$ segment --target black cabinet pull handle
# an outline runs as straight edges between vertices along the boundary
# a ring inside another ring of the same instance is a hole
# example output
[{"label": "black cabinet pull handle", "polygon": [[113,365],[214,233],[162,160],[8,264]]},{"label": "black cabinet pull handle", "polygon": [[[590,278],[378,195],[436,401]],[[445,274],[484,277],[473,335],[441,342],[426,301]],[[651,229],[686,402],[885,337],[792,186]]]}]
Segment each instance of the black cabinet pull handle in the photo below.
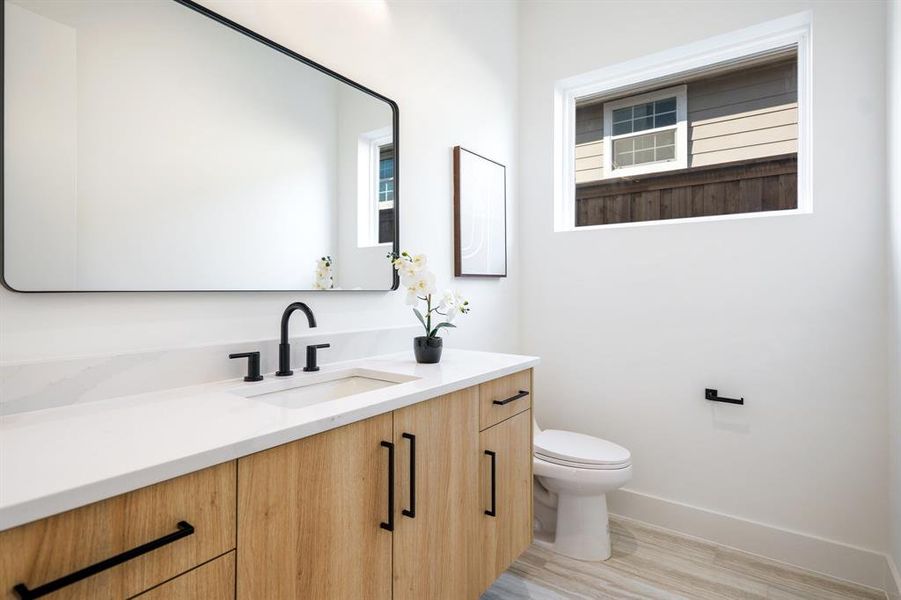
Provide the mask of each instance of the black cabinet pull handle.
[{"label": "black cabinet pull handle", "polygon": [[517,394],[508,398],[504,400],[494,400],[493,403],[495,405],[505,405],[528,395],[529,395],[529,391],[524,390],[520,390]]},{"label": "black cabinet pull handle", "polygon": [[484,514],[492,517],[496,517],[496,452],[489,450],[485,450],[484,454],[491,458],[491,510],[484,510]]},{"label": "black cabinet pull handle", "polygon": [[415,435],[404,432],[401,437],[409,440],[410,444],[410,461],[409,474],[410,486],[409,509],[403,509],[402,514],[410,518],[415,518],[416,502],[416,440]]},{"label": "black cabinet pull handle", "polygon": [[392,442],[382,441],[381,446],[388,449],[388,518],[387,522],[381,522],[380,527],[388,531],[394,531],[394,498],[395,476],[395,447]]},{"label": "black cabinet pull handle", "polygon": [[32,600],[46,595],[123,563],[195,533],[194,526],[185,521],[179,521],[177,525],[177,531],[164,536],[94,564],[50,582],[30,590],[24,583],[15,584],[13,591],[19,596],[20,600]]}]

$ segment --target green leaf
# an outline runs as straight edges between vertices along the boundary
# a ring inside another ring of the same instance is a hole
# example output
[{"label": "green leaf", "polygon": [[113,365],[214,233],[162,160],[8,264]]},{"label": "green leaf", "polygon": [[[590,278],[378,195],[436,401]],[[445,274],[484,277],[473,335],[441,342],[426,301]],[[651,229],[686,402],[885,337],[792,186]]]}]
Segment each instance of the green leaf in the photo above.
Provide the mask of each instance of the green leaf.
[{"label": "green leaf", "polygon": [[413,311],[427,332],[428,332],[428,327],[426,323],[425,319],[421,313],[417,308],[413,308]]},{"label": "green leaf", "polygon": [[439,324],[429,333],[429,337],[435,337],[439,329],[443,327],[450,328],[457,328],[454,324],[448,322],[444,322]]}]

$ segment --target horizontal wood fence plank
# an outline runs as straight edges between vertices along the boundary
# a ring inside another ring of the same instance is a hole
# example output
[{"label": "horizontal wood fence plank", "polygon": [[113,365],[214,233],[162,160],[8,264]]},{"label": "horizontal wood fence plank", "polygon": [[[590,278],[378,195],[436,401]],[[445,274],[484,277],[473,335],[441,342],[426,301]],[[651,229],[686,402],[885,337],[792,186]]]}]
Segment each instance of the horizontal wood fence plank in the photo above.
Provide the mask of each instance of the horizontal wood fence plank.
[{"label": "horizontal wood fence plank", "polygon": [[763,159],[755,159],[711,167],[697,168],[654,174],[628,180],[624,178],[576,185],[576,224],[580,226],[671,219],[789,209],[797,208],[797,155],[785,155]]}]

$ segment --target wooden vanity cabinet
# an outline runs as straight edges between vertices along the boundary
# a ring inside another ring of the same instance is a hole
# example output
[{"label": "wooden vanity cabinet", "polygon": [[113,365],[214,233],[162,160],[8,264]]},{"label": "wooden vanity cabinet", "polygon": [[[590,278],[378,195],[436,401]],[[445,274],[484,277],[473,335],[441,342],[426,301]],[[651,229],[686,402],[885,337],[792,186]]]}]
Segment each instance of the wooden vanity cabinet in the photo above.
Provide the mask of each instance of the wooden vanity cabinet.
[{"label": "wooden vanity cabinet", "polygon": [[[491,382],[414,404],[396,411],[245,457],[238,460],[238,540],[237,599],[242,600],[265,598],[341,600],[475,600],[531,542],[531,399],[522,397],[508,403],[486,407],[482,389],[497,397],[532,389],[530,370]],[[479,432],[486,416],[491,426]]]},{"label": "wooden vanity cabinet", "polygon": [[[155,541],[165,542],[46,595],[51,600],[119,600],[130,597],[145,600],[296,600],[475,600],[531,542],[531,398],[531,371],[524,371],[266,450],[0,533],[0,600],[19,600],[13,586],[24,583],[30,590]],[[493,401],[519,394],[518,398],[499,404]]]},{"label": "wooden vanity cabinet", "polygon": [[[398,456],[398,513],[394,535],[394,600],[449,600],[474,599],[479,596],[478,513],[479,417],[478,388],[473,387],[394,411],[394,430]],[[415,473],[410,470],[411,452],[415,446]],[[411,486],[415,478],[415,491]]]},{"label": "wooden vanity cabinet", "polygon": [[238,459],[238,550],[237,599],[242,600],[281,599],[326,600],[351,599],[390,600],[392,596],[392,532],[380,525],[389,522],[389,448],[393,435],[392,416],[388,413]]}]

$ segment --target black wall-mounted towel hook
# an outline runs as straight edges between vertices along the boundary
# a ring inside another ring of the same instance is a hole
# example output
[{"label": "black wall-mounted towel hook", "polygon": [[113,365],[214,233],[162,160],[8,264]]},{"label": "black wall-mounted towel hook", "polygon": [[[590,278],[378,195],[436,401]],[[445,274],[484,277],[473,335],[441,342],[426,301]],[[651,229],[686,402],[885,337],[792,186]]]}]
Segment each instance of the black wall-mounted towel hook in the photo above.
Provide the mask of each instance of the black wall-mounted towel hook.
[{"label": "black wall-mounted towel hook", "polygon": [[731,398],[727,398],[718,396],[718,389],[705,388],[705,399],[712,401],[728,403],[733,404],[744,405],[744,397],[737,399]]}]

